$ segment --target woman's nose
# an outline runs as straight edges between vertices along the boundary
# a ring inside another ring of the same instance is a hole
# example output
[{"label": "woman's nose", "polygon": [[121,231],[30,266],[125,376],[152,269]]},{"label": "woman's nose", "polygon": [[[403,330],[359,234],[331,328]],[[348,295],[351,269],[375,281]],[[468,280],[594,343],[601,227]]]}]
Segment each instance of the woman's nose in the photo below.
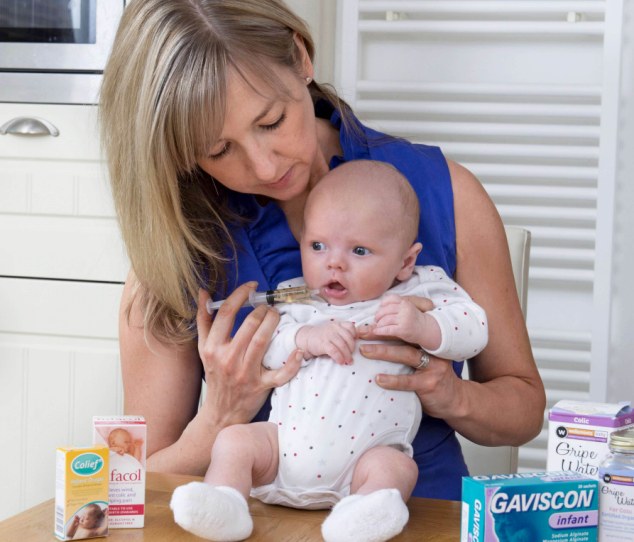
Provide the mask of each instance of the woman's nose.
[{"label": "woman's nose", "polygon": [[255,143],[248,149],[248,159],[252,170],[256,178],[263,181],[275,181],[277,173],[275,154],[272,149],[265,144]]}]

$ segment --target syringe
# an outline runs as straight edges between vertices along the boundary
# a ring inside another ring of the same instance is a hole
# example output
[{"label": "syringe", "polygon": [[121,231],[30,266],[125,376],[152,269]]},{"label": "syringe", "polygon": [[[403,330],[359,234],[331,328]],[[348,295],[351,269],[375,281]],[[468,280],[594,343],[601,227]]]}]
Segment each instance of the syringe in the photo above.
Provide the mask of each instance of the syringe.
[{"label": "syringe", "polygon": [[[315,289],[311,290],[306,286],[299,286],[258,292],[253,289],[249,294],[248,301],[243,304],[242,307],[255,307],[266,304],[272,306],[281,303],[291,303],[310,299],[313,295],[318,294],[319,290]],[[214,301],[208,300],[206,306],[208,313],[216,310],[227,300]]]}]

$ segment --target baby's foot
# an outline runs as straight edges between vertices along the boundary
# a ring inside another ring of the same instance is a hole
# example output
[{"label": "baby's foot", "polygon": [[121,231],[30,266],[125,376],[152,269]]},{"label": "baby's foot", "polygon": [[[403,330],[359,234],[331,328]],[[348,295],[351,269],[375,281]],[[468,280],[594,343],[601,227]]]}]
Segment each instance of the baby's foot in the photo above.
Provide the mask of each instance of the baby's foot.
[{"label": "baby's foot", "polygon": [[184,529],[200,537],[217,542],[236,542],[248,538],[253,530],[253,524],[245,498],[236,490],[230,487],[222,486],[215,487],[202,482],[192,482],[185,485],[177,487],[172,496],[170,507],[173,511],[175,522]]},{"label": "baby's foot", "polygon": [[386,541],[400,533],[407,522],[409,517],[409,512],[398,490],[394,489],[382,489],[366,495],[351,495],[338,502],[322,525],[322,534],[326,542],[346,542],[353,540],[357,542],[381,542]]}]

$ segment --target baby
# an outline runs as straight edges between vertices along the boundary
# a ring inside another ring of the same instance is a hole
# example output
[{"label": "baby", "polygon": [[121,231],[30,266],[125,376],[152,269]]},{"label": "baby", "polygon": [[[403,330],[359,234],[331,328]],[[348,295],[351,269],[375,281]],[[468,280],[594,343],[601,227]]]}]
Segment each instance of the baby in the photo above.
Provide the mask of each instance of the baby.
[{"label": "baby", "polygon": [[106,535],[108,531],[108,519],[107,517],[108,511],[106,507],[105,512],[97,503],[91,503],[85,507],[81,512],[75,515],[72,522],[67,531],[66,536],[72,539],[81,539],[97,537]]},{"label": "baby", "polygon": [[108,447],[113,451],[120,455],[128,454],[134,457],[139,461],[141,461],[142,453],[143,439],[134,439],[127,430],[120,428],[116,428],[109,433],[108,438]]},{"label": "baby", "polygon": [[[411,444],[421,420],[421,404],[415,393],[381,389],[374,380],[378,373],[410,374],[412,367],[364,358],[358,351],[357,328],[369,326],[376,335],[421,346],[423,367],[429,354],[459,361],[478,354],[488,342],[485,312],[437,266],[417,267],[414,263],[423,246],[416,241],[419,217],[418,199],[407,180],[389,164],[359,160],[339,166],[320,180],[307,199],[300,245],[304,277],[279,285],[283,287],[305,284],[318,292],[323,301],[282,306],[280,323],[263,362],[267,368],[278,368],[295,348],[303,350],[304,364],[295,378],[272,393],[270,421],[228,427],[219,433],[212,451],[211,463],[204,482],[194,482],[175,489],[171,504],[176,522],[191,533],[216,541],[242,540],[251,534],[253,525],[245,498],[250,494],[263,502],[310,509],[334,507],[321,528],[325,541],[385,541],[401,532],[409,517],[406,503],[419,475]],[[423,313],[409,296],[431,300],[434,308]]]}]

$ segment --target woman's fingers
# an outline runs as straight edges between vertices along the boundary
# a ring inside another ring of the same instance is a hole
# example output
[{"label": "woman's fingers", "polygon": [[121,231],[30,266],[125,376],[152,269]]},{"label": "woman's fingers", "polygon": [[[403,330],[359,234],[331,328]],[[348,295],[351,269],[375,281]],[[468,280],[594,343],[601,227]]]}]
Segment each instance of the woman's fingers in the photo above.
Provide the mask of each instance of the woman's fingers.
[{"label": "woman's fingers", "polygon": [[[416,348],[408,345],[365,344],[360,347],[361,354],[370,359],[378,359],[403,364],[415,368],[420,364],[422,352],[420,348]],[[385,389],[421,392],[421,383],[417,376],[424,371],[428,371],[434,359],[430,355],[430,361],[426,369],[421,369],[412,374],[404,375],[381,374],[377,375],[376,380],[377,384]]]},{"label": "woman's fingers", "polygon": [[247,364],[259,367],[270,342],[272,336],[279,322],[280,316],[276,310],[268,307],[260,306],[249,314],[236,334],[233,340],[238,348],[244,348],[244,354],[243,361]]},{"label": "woman's fingers", "polygon": [[263,368],[262,378],[262,382],[265,388],[279,387],[285,384],[295,377],[301,367],[301,364],[304,357],[304,352],[298,349],[291,353],[282,367],[275,370],[268,370]]},{"label": "woman's fingers", "polygon": [[[229,340],[231,332],[234,326],[236,314],[241,307],[247,302],[250,292],[257,286],[257,282],[249,282],[240,286],[228,297],[217,311],[214,323],[211,329],[211,339],[216,342],[219,341],[223,342]],[[203,309],[206,309],[203,304]]]},{"label": "woman's fingers", "polygon": [[424,312],[434,309],[434,305],[431,299],[417,296],[404,296],[403,298],[408,300],[417,308],[421,311]]},{"label": "woman's fingers", "polygon": [[380,374],[376,376],[376,381],[379,386],[385,389],[404,391],[418,391],[420,386],[414,374],[408,375],[396,375]]},{"label": "woman's fingers", "polygon": [[375,344],[364,344],[360,345],[360,351],[363,356],[370,359],[375,359],[404,364],[414,368],[420,364],[422,352],[420,348],[408,345],[384,344],[379,343]]},{"label": "woman's fingers", "polygon": [[198,303],[196,319],[198,336],[199,348],[200,348],[206,339],[211,328],[212,320],[212,316],[207,312],[206,305],[207,302],[210,298],[209,294],[203,289],[199,289],[198,296]]}]

